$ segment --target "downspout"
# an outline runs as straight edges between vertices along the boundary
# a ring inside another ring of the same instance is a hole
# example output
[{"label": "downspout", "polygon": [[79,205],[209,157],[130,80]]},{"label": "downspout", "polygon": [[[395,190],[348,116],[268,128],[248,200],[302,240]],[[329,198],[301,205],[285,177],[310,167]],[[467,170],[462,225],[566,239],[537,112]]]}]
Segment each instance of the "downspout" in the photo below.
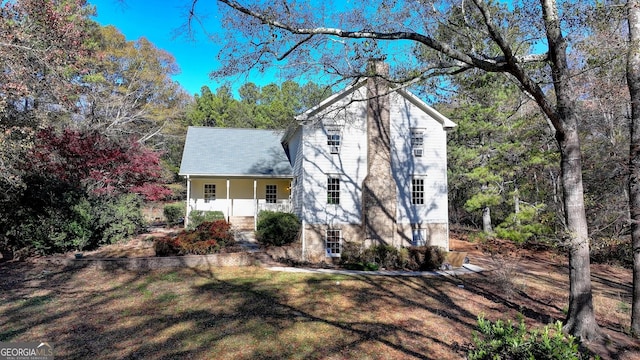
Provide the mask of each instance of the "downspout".
[{"label": "downspout", "polygon": [[307,260],[306,253],[306,221],[303,216],[302,223],[301,235],[302,239],[302,250],[301,257],[302,255],[302,260],[305,261]]},{"label": "downspout", "polygon": [[191,180],[189,175],[186,175],[186,186],[187,190],[186,201],[186,211],[184,219],[184,227],[187,228],[189,221],[190,206],[191,198]]}]

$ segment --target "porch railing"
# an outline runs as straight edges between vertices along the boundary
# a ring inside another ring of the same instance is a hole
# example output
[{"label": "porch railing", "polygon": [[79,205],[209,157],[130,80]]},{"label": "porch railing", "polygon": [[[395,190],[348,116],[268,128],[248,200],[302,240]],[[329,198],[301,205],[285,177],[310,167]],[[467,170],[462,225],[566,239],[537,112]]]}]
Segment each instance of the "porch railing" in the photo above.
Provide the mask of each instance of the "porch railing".
[{"label": "porch railing", "polygon": [[258,212],[265,210],[267,211],[282,212],[292,212],[292,205],[290,201],[286,200],[280,200],[276,203],[258,203]]}]

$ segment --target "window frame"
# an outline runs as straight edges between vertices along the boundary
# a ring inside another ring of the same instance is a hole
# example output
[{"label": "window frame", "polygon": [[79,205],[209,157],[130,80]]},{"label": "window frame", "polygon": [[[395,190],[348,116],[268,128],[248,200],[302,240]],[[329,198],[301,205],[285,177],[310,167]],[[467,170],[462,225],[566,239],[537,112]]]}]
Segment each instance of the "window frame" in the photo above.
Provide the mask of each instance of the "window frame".
[{"label": "window frame", "polygon": [[216,200],[216,184],[206,183],[203,186],[203,194],[204,202],[206,203],[210,203]]},{"label": "window frame", "polygon": [[426,244],[426,229],[422,228],[414,228],[412,231],[412,246],[425,246]]},{"label": "window frame", "polygon": [[327,175],[327,205],[340,205],[340,177],[336,175]]},{"label": "window frame", "polygon": [[325,131],[327,138],[327,145],[331,154],[337,154],[339,153],[342,141],[341,134],[341,127],[326,127]]},{"label": "window frame", "polygon": [[265,187],[265,202],[268,203],[277,203],[278,196],[277,185],[278,184],[266,184]]},{"label": "window frame", "polygon": [[425,176],[417,176],[415,175],[411,177],[411,186],[410,190],[411,198],[411,204],[414,205],[420,206],[425,204]]},{"label": "window frame", "polygon": [[326,229],[325,234],[325,251],[327,257],[341,257],[341,252],[343,240],[342,235],[342,229],[335,229],[329,228],[331,229]]},{"label": "window frame", "polygon": [[410,144],[412,155],[415,157],[422,157],[424,153],[424,138],[425,130],[422,128],[410,128]]}]

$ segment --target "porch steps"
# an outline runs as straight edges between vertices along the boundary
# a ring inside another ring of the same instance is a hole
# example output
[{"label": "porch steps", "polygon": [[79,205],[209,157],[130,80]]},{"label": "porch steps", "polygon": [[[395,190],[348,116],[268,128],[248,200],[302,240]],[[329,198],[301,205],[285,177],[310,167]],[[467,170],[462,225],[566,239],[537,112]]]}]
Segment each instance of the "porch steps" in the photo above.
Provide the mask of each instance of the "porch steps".
[{"label": "porch steps", "polygon": [[253,231],[254,229],[254,217],[250,216],[231,216],[229,219],[231,226],[235,229],[239,231]]}]

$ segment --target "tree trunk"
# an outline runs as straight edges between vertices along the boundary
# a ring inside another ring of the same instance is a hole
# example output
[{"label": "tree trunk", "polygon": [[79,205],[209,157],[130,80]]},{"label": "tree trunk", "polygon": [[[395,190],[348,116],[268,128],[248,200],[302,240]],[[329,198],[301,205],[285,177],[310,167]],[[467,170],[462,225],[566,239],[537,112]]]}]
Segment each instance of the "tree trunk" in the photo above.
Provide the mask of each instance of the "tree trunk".
[{"label": "tree trunk", "polygon": [[628,9],[629,43],[627,63],[627,82],[630,94],[631,104],[630,139],[629,170],[628,186],[629,190],[629,206],[633,252],[633,292],[631,322],[631,331],[634,336],[640,336],[640,10],[638,0],[628,0]]},{"label": "tree trunk", "polygon": [[600,330],[595,318],[591,285],[589,241],[583,192],[581,156],[577,117],[570,84],[572,75],[568,67],[567,54],[567,43],[562,34],[561,25],[555,0],[541,0],[546,33],[549,47],[549,58],[556,99],[555,111],[546,111],[556,131],[556,138],[561,152],[561,179],[564,197],[563,202],[567,228],[566,241],[569,257],[570,279],[569,309],[563,330],[585,341],[593,340],[600,337]]},{"label": "tree trunk", "polygon": [[493,234],[493,230],[491,222],[491,213],[490,208],[489,206],[485,206],[482,211],[482,213],[483,231],[488,234]]},{"label": "tree trunk", "polygon": [[586,341],[593,340],[600,336],[600,330],[595,320],[591,283],[589,242],[584,204],[579,141],[574,115],[568,117],[573,120],[565,134],[564,138],[558,140],[561,153],[561,166],[565,214],[567,222],[567,242],[569,258],[570,281],[569,308],[564,329],[565,331]]}]

